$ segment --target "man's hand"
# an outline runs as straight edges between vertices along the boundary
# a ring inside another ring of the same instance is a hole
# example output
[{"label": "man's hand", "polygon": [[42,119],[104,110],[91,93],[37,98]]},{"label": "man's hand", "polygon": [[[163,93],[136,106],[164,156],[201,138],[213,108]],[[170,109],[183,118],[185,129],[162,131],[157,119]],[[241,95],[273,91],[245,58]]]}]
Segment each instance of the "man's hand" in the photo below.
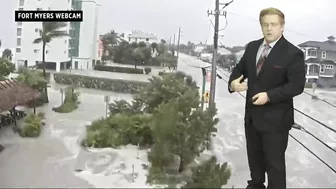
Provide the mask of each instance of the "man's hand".
[{"label": "man's hand", "polygon": [[240,77],[232,81],[230,86],[233,91],[238,92],[246,91],[248,87],[246,82],[242,82],[241,84],[241,80],[243,79],[243,75],[240,76]]},{"label": "man's hand", "polygon": [[254,105],[262,105],[266,104],[269,100],[268,96],[266,92],[263,92],[259,93],[253,96],[252,99]]}]

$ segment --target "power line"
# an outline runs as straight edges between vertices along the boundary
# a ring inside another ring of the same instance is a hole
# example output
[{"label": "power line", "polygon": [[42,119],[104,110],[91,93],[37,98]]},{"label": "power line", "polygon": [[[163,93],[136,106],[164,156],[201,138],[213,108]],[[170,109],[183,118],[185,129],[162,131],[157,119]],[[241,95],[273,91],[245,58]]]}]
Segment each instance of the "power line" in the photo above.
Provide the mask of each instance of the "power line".
[{"label": "power line", "polygon": [[[336,170],[332,167],[315,153],[306,146],[296,138],[292,135],[290,134],[288,135],[292,138],[303,147],[310,153],[314,156],[322,163],[335,173],[336,173]],[[296,123],[293,126],[293,128],[304,132],[310,135],[325,146],[329,149],[336,153],[336,150],[331,147],[310,132],[300,125]],[[220,80],[221,79],[227,83],[229,82],[222,77],[222,76],[217,73],[216,74],[216,78],[217,76]],[[239,93],[238,93],[239,95],[245,99],[247,98],[243,95],[244,94]],[[185,64],[191,67],[199,68],[201,67],[198,67],[192,66],[188,64],[183,61]],[[228,77],[225,73],[218,70],[219,71],[223,74]]]},{"label": "power line", "polygon": [[[325,99],[321,99],[317,97],[317,100],[324,102],[329,105],[335,108],[336,108],[336,104],[335,106],[334,104],[330,102]],[[316,96],[305,91],[304,92],[304,93],[310,96],[315,97],[316,97]]]},{"label": "power line", "polygon": [[[308,118],[314,121],[324,127],[334,132],[335,134],[336,132],[336,130],[328,126],[324,123],[323,123],[320,121],[308,115],[300,110],[299,110],[295,108],[293,109],[298,112]],[[229,76],[223,72],[220,72],[223,74],[227,77],[229,78]]]},{"label": "power line", "polygon": [[335,173],[336,173],[336,170],[334,169],[327,163],[321,158],[312,151],[301,142],[293,136],[290,134],[289,134],[291,138],[292,138],[297,142],[309,152],[313,155],[318,159],[331,170]]},{"label": "power line", "polygon": [[[296,138],[293,135],[289,134],[291,138],[292,138],[302,146],[313,155],[318,159],[325,165],[335,173],[336,173],[336,170],[333,168],[321,158],[317,155],[301,142]],[[312,136],[313,137],[328,148],[332,150],[332,151],[336,153],[336,150],[331,147],[325,143],[317,137],[308,131],[303,127],[297,124],[293,125],[293,128],[297,129],[306,133]],[[241,95],[245,100],[246,98],[246,97],[240,93],[237,93]],[[222,78],[227,84],[229,82],[227,81]]]}]

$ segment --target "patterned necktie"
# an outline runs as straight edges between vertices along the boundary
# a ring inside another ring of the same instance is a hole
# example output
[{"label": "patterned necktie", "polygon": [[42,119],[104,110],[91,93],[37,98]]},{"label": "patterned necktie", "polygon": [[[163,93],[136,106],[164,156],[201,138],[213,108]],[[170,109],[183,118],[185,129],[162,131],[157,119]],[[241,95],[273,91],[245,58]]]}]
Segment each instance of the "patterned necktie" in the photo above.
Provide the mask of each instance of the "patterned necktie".
[{"label": "patterned necktie", "polygon": [[257,63],[256,69],[257,75],[258,75],[267,57],[268,53],[268,50],[272,47],[268,44],[265,44],[264,46],[264,50],[263,50],[259,59]]}]

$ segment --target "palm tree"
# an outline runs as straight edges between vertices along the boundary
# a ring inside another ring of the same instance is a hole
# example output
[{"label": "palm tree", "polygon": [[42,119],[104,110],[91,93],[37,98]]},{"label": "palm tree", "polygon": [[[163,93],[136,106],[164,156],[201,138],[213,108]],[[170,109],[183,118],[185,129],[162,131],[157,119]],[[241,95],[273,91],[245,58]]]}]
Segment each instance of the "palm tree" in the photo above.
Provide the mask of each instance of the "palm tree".
[{"label": "palm tree", "polygon": [[[59,30],[62,28],[68,25],[66,24],[68,23],[60,22],[43,22],[42,25],[42,30],[40,30],[40,37],[35,39],[33,42],[34,43],[42,43],[42,57],[43,73],[44,79],[47,79],[46,71],[45,58],[45,50],[46,44],[50,42],[53,38],[57,38],[62,37],[70,35],[65,31]],[[47,86],[45,86],[45,91],[44,89],[45,95],[45,103],[48,103],[49,101],[48,99]]]},{"label": "palm tree", "polygon": [[12,60],[12,53],[10,49],[5,49],[2,53],[2,58],[5,58],[9,60]]},{"label": "palm tree", "polygon": [[155,50],[157,50],[158,44],[154,42],[151,44],[151,47],[154,54]]},{"label": "palm tree", "polygon": [[334,36],[330,36],[326,39],[328,39],[328,41],[332,42],[336,39],[335,38]]}]

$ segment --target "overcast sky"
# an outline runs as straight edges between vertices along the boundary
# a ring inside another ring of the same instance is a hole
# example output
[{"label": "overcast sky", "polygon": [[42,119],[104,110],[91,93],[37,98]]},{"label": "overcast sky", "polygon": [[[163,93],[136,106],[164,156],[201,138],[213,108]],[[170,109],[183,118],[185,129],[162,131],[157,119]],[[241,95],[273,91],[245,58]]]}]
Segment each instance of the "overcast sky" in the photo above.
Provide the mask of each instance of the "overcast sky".
[{"label": "overcast sky", "polygon": [[[120,33],[127,32],[133,30],[141,30],[145,32],[154,32],[167,39],[177,33],[179,25],[183,29],[182,43],[189,41],[196,42],[206,42],[212,45],[213,29],[208,19],[214,20],[213,16],[207,17],[207,9],[214,9],[214,0],[99,0],[102,6],[101,11],[101,16],[99,22],[99,33],[103,33],[109,30],[113,29]],[[258,20],[258,15],[261,9],[269,7],[274,7],[278,8],[284,12],[286,16],[286,26],[285,37],[293,43],[296,44],[309,40],[325,41],[327,36],[332,35],[336,36],[336,0],[235,0],[227,9],[227,20],[228,24],[225,30],[220,32],[220,42],[225,45],[229,46],[238,45],[244,45],[250,41],[261,37],[261,32]],[[14,20],[14,11],[18,4],[18,0],[0,0],[0,19],[1,23],[0,38],[4,47],[15,47],[16,27]],[[220,17],[220,26],[222,29],[225,25],[225,17]],[[227,2],[230,0],[221,0],[221,2]]]}]

